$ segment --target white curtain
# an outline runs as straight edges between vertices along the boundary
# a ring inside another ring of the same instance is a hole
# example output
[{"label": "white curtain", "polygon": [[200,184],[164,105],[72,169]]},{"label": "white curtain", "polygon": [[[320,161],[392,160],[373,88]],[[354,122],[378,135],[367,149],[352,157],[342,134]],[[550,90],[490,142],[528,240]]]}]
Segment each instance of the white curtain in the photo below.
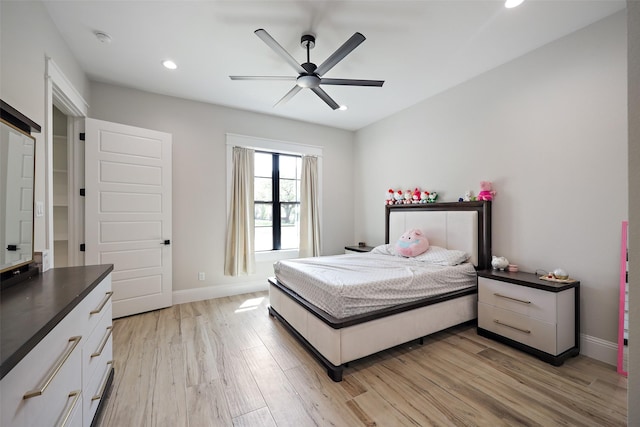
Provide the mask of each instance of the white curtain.
[{"label": "white curtain", "polygon": [[225,264],[225,275],[235,276],[255,273],[254,234],[254,150],[241,147],[233,147],[232,187],[231,192],[230,210],[227,225]]},{"label": "white curtain", "polygon": [[314,156],[302,156],[301,184],[300,207],[300,234],[299,253],[300,257],[304,257],[319,256],[321,247],[320,236],[319,206],[318,199],[319,192],[318,187],[319,183],[318,174],[318,158]]}]

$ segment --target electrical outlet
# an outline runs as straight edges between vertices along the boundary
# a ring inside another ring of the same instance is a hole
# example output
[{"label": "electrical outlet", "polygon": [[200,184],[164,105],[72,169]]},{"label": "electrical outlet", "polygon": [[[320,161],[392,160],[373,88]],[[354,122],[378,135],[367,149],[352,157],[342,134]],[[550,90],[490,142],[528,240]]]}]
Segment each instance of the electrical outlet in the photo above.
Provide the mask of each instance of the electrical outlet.
[{"label": "electrical outlet", "polygon": [[203,272],[199,272],[198,275],[198,280],[200,281],[204,281],[205,279],[205,273]]}]

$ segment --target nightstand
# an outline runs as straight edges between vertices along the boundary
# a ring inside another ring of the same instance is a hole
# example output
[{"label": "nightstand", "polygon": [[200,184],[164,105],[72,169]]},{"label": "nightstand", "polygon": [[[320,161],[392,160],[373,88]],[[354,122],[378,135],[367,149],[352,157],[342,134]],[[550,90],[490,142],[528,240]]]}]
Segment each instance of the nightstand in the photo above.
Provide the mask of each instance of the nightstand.
[{"label": "nightstand", "polygon": [[541,280],[537,274],[518,272],[505,272],[493,270],[478,271],[478,334],[507,344],[532,354],[555,366],[560,366],[567,358],[579,355],[579,282],[567,283],[560,283]]},{"label": "nightstand", "polygon": [[356,246],[345,246],[345,254],[362,253],[369,252],[375,247],[367,246],[360,246],[354,245]]}]

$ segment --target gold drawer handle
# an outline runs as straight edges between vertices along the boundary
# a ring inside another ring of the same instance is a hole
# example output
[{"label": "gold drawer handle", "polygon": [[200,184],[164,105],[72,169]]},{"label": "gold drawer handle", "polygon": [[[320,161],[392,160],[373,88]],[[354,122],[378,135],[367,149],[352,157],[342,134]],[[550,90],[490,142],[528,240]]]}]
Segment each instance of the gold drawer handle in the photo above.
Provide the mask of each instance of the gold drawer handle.
[{"label": "gold drawer handle", "polygon": [[532,332],[529,330],[527,330],[516,327],[499,321],[500,320],[494,320],[495,323],[512,329],[525,333],[529,334]]},{"label": "gold drawer handle", "polygon": [[498,293],[494,293],[495,296],[502,298],[507,299],[525,304],[531,304],[531,301],[527,301],[511,297],[503,295]]},{"label": "gold drawer handle", "polygon": [[[98,394],[94,395],[91,399],[93,401],[102,399],[103,395],[104,395],[108,380],[110,372],[110,369],[107,369],[104,376],[103,381],[100,387]],[[107,362],[107,367],[108,367],[113,364],[113,360]]]},{"label": "gold drawer handle", "polygon": [[91,354],[91,358],[100,356],[105,347],[112,332],[113,327],[111,326],[110,326],[106,328],[106,333],[99,345],[99,347],[97,351]]},{"label": "gold drawer handle", "polygon": [[68,398],[74,397],[72,398],[74,398],[70,407],[61,419],[61,422],[56,425],[59,427],[65,427],[67,424],[71,415],[72,414],[81,395],[81,391],[77,390],[70,393],[69,392]]},{"label": "gold drawer handle", "polygon": [[69,337],[69,342],[73,342],[73,345],[66,350],[58,359],[55,366],[50,370],[47,376],[43,381],[40,386],[32,390],[27,392],[23,397],[24,400],[34,397],[42,395],[55,377],[81,340],[81,336],[75,336],[70,338]]},{"label": "gold drawer handle", "polygon": [[96,314],[100,313],[109,300],[112,296],[113,295],[113,291],[108,291],[110,292],[106,292],[105,296],[98,307],[90,312],[90,315]]}]

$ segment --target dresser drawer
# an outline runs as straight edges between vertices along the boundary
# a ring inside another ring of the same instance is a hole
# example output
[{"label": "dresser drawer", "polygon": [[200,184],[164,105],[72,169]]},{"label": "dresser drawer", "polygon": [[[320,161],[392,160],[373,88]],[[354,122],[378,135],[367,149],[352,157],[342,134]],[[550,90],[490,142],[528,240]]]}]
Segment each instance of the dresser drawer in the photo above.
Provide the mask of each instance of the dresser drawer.
[{"label": "dresser drawer", "polygon": [[[82,392],[76,391],[69,394],[67,400],[67,404],[62,414],[55,426],[74,427],[83,427],[83,397]],[[45,423],[40,425],[46,425]]]},{"label": "dresser drawer", "polygon": [[83,387],[86,388],[90,379],[93,375],[95,370],[100,366],[104,365],[105,360],[112,360],[112,333],[111,304],[109,301],[109,307],[105,308],[103,315],[96,327],[89,336],[83,347],[82,361],[83,383]]},{"label": "dresser drawer", "polygon": [[[2,379],[0,384],[1,404],[1,416],[0,423],[3,427],[18,426],[34,426],[53,425],[55,421],[63,412],[70,392],[81,390],[81,373],[78,367],[81,362],[81,335],[82,329],[75,311],[71,312]],[[25,395],[34,397],[24,398]]]},{"label": "dresser drawer", "polygon": [[542,321],[508,310],[503,309],[483,303],[479,303],[478,327],[482,328],[521,343],[553,355],[560,354],[557,347],[556,330],[556,324]]},{"label": "dresser drawer", "polygon": [[[106,357],[107,353],[105,352],[98,360],[99,365],[89,380],[84,392],[83,401],[83,415],[85,426],[91,425],[92,421],[101,402],[104,398],[107,391],[106,386],[107,381],[112,369],[113,363],[111,358]],[[112,351],[112,340],[110,339],[107,345],[107,350],[110,355]]]},{"label": "dresser drawer", "polygon": [[481,277],[478,277],[478,298],[480,302],[511,311],[548,322],[555,323],[557,314],[556,294],[538,289],[501,282]]},{"label": "dresser drawer", "polygon": [[[110,274],[102,280],[82,302],[78,305],[77,309],[80,313],[81,317],[81,321],[84,326],[87,333],[91,333],[107,310],[111,312],[112,299],[111,276]],[[108,317],[112,317],[110,313]]]}]

